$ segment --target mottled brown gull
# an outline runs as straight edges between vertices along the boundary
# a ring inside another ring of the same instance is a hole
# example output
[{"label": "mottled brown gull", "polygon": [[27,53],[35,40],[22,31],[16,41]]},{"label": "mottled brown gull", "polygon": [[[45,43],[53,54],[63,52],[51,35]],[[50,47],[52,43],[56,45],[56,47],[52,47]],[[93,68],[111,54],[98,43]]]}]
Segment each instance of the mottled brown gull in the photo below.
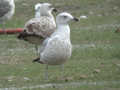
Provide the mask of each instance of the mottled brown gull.
[{"label": "mottled brown gull", "polygon": [[52,7],[53,6],[49,3],[41,3],[37,4],[37,8],[35,4],[35,10],[37,10],[36,13],[40,15],[36,16],[34,16],[36,17],[31,19],[27,22],[26,23],[24,29],[25,30],[21,33],[20,34],[18,37],[20,39],[22,39],[29,42],[30,43],[37,45],[41,44],[44,39],[48,37],[54,32],[56,28],[56,24],[54,18],[54,16],[52,14],[53,11],[56,11],[56,9]]},{"label": "mottled brown gull", "polygon": [[[68,60],[71,56],[72,50],[72,46],[70,38],[70,28],[68,23],[72,20],[79,21],[78,19],[74,17],[70,14],[66,12],[65,12],[58,14],[56,18],[57,29],[56,30],[49,38],[45,39],[41,48],[40,55],[41,56],[36,59],[32,61],[34,62],[38,62],[42,64],[46,64],[47,65],[46,69],[48,69],[48,65],[61,65],[65,63],[67,59]],[[48,79],[48,72],[46,72],[45,77],[46,75],[46,79]]]}]

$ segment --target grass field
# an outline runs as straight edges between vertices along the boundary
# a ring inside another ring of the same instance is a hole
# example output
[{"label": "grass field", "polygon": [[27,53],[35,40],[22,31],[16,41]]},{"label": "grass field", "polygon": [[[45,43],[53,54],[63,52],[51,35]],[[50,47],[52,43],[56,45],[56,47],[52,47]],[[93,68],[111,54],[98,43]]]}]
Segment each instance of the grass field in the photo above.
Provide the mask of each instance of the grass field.
[{"label": "grass field", "polygon": [[71,29],[71,39],[73,46],[73,51],[71,59],[65,64],[65,68],[64,73],[61,71],[60,66],[49,66],[49,81],[44,80],[44,75],[45,65],[37,64],[32,63],[32,60],[36,58],[36,53],[34,49],[34,45],[28,43],[23,41],[18,40],[16,37],[18,35],[0,35],[0,90],[11,90],[42,90],[44,87],[44,90],[101,90],[120,90],[120,41],[119,43],[120,37],[120,33],[114,33],[116,29],[120,27],[120,0],[68,0],[53,0],[16,0],[16,12],[12,20],[8,21],[6,25],[7,28],[12,28],[23,27],[25,22],[34,16],[34,11],[33,6],[38,2],[44,2],[46,1],[54,4],[56,8],[57,8],[61,11],[66,11],[71,12],[74,16],[79,17],[82,15],[86,15],[89,17],[86,19],[82,19],[77,23],[70,23]]}]

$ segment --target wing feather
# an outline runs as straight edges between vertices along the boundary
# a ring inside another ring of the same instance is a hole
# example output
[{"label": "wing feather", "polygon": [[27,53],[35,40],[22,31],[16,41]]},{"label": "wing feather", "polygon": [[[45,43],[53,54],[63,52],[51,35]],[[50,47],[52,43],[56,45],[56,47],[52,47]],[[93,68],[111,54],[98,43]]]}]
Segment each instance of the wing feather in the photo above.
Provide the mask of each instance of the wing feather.
[{"label": "wing feather", "polygon": [[40,18],[33,18],[30,20],[25,24],[24,30],[26,30],[26,32],[30,34],[34,34],[42,37],[42,39],[44,39],[50,36],[56,29],[56,24],[53,23],[54,21],[50,19],[52,18],[44,16]]}]

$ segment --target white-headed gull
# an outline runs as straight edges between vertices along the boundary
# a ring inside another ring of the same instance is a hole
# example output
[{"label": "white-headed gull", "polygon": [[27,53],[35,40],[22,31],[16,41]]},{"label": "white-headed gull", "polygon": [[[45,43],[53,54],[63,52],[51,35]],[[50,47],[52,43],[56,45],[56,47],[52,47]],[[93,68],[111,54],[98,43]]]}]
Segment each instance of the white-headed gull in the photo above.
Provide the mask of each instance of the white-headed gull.
[{"label": "white-headed gull", "polygon": [[[68,60],[71,56],[72,50],[72,46],[70,38],[70,28],[68,23],[73,20],[75,21],[79,21],[78,19],[74,17],[70,14],[66,12],[64,12],[59,14],[58,14],[56,18],[57,29],[56,30],[50,37],[45,39],[40,50],[40,57],[37,57],[39,58],[33,60],[33,62],[38,62],[42,64],[46,64],[47,65],[47,69],[48,69],[48,65],[61,65],[65,63],[67,59]],[[46,75],[46,79],[48,79],[48,72],[46,72],[45,77]]]}]

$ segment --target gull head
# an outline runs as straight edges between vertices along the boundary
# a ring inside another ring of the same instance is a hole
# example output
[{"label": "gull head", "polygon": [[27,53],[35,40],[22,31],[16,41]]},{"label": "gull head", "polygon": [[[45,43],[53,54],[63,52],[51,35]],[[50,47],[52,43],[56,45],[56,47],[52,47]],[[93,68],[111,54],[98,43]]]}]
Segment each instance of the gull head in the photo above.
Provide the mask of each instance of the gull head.
[{"label": "gull head", "polygon": [[51,13],[53,12],[57,12],[57,10],[51,5],[53,4],[47,3],[39,3],[35,5],[35,11],[40,13],[41,16],[45,16],[53,14]]},{"label": "gull head", "polygon": [[73,16],[69,13],[65,12],[61,12],[63,13],[58,14],[56,18],[56,23],[59,24],[67,24],[71,21],[79,21],[79,19]]}]

